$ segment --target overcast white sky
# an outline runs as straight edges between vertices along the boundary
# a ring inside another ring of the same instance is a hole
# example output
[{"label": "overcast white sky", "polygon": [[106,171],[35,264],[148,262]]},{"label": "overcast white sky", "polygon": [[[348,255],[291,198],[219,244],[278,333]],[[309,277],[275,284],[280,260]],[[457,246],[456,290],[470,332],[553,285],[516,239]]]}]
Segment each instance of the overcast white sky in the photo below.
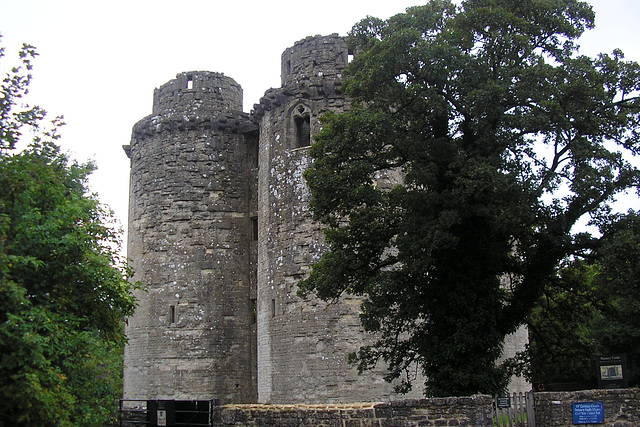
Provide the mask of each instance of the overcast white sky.
[{"label": "overcast white sky", "polygon": [[[289,46],[309,35],[338,33],[344,36],[355,22],[368,15],[386,18],[414,5],[424,4],[427,0],[319,0],[315,1],[269,0],[238,0],[232,1],[204,0],[173,1],[159,0],[0,0],[0,32],[6,52],[0,66],[17,65],[17,50],[23,42],[35,45],[40,55],[35,62],[34,78],[31,88],[31,101],[46,109],[52,116],[64,114],[66,124],[60,145],[79,161],[94,159],[99,167],[90,180],[92,190],[98,193],[101,201],[113,209],[121,222],[126,227],[129,163],[121,147],[129,143],[132,125],[151,113],[153,89],[174,78],[178,72],[200,70],[221,72],[235,79],[244,89],[244,110],[248,112],[268,88],[280,86],[280,55]],[[580,41],[581,51],[591,56],[620,47],[629,59],[640,61],[640,0],[591,0],[596,16],[596,29],[588,32]]]}]

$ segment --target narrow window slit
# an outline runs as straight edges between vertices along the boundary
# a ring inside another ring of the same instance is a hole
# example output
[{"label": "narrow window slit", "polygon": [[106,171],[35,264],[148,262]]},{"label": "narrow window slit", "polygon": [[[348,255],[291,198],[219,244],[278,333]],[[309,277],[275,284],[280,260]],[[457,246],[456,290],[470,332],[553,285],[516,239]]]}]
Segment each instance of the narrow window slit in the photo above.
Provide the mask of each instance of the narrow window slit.
[{"label": "narrow window slit", "polygon": [[251,298],[250,301],[252,312],[252,319],[251,324],[253,325],[257,323],[257,301],[255,298]]},{"label": "narrow window slit", "polygon": [[258,239],[258,219],[257,217],[253,217],[251,218],[252,234],[252,239],[253,241],[257,241]]}]

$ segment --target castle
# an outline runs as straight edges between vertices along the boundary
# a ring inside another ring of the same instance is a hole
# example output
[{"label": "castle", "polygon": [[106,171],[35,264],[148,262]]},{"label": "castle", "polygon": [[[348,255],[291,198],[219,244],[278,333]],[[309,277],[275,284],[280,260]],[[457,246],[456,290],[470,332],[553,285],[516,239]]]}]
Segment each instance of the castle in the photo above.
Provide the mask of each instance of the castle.
[{"label": "castle", "polygon": [[[383,380],[384,367],[360,375],[347,361],[347,355],[370,341],[359,324],[359,299],[348,296],[335,303],[297,297],[297,284],[319,259],[324,248],[321,225],[313,222],[308,208],[309,192],[302,175],[311,162],[308,151],[312,136],[320,130],[319,118],[325,111],[343,111],[348,105],[342,90],[342,73],[350,58],[345,39],[335,34],[302,39],[282,54],[281,88],[268,90],[250,114],[242,112],[242,88],[230,77],[215,72],[186,72],[155,90],[152,114],[135,124],[130,145],[123,146],[131,162],[128,238],[128,256],[136,273],[131,279],[142,282],[147,291],[138,291],[139,307],[126,326],[129,342],[125,349],[124,399],[219,400],[223,403],[342,403],[358,401],[383,401],[395,399],[392,386]],[[506,352],[521,348],[526,341],[526,330],[507,341]],[[417,380],[410,397],[421,397],[421,380]],[[513,389],[525,389],[524,381]]]}]

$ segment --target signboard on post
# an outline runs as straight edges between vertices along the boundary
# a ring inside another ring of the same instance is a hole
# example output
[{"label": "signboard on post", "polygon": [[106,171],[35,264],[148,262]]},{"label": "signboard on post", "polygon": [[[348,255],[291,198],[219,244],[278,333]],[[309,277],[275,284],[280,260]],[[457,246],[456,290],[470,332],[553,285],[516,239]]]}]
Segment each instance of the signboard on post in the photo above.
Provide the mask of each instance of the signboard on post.
[{"label": "signboard on post", "polygon": [[496,405],[498,409],[503,409],[510,408],[511,405],[511,401],[510,396],[498,396],[496,399]]},{"label": "signboard on post", "polygon": [[596,401],[592,402],[573,402],[573,424],[598,424],[604,422],[604,403],[601,401]]},{"label": "signboard on post", "polygon": [[622,354],[617,355],[611,355],[597,356],[596,361],[598,383],[598,387],[607,389],[614,388],[628,388],[628,380],[626,374],[626,355]]},{"label": "signboard on post", "polygon": [[147,403],[147,423],[146,425],[155,427],[174,426],[176,423],[175,401],[171,400],[149,400]]},{"label": "signboard on post", "polygon": [[167,414],[165,410],[157,410],[157,426],[167,426]]}]

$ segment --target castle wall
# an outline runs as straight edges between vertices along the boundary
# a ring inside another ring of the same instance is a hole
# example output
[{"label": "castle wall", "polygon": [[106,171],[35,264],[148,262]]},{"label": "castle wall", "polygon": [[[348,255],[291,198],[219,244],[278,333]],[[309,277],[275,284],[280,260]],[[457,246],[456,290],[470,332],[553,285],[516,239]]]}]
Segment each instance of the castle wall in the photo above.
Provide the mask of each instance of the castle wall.
[{"label": "castle wall", "polygon": [[[504,340],[503,356],[496,362],[499,364],[509,358],[515,357],[520,353],[524,351],[529,341],[528,336],[528,329],[525,325],[521,325],[516,331],[506,336]],[[526,377],[513,375],[510,379],[507,389],[509,394],[514,393],[526,392],[532,389],[531,383]]]},{"label": "castle wall", "polygon": [[[129,342],[125,349],[124,399],[176,399],[199,400],[219,399],[223,403],[343,403],[421,397],[423,380],[416,377],[411,395],[395,396],[392,386],[384,381],[384,365],[358,376],[356,367],[347,363],[348,355],[374,339],[363,331],[359,319],[360,299],[348,296],[330,304],[311,297],[304,300],[297,296],[297,283],[308,274],[325,249],[321,225],[313,222],[308,204],[311,195],[302,174],[311,164],[309,146],[320,129],[319,117],[326,111],[343,111],[349,105],[342,91],[342,74],[349,57],[345,40],[336,35],[303,39],[282,54],[282,88],[268,90],[250,115],[241,112],[242,88],[232,79],[216,72],[184,72],[154,92],[153,114],[137,123],[126,151],[131,160],[128,257],[136,274],[132,277],[147,289],[135,292],[140,305],[125,327]],[[526,341],[526,329],[507,342],[506,355],[515,354]],[[380,187],[403,179],[399,172],[391,171],[376,178]]]},{"label": "castle wall", "polygon": [[341,72],[347,64],[347,48],[344,39],[334,35],[303,40],[284,52],[282,58],[282,89],[267,91],[256,111],[263,115],[260,123],[259,186],[258,317],[258,393],[260,403],[296,403],[351,402],[393,398],[392,387],[383,380],[380,372],[370,372],[359,376],[354,366],[348,364],[347,356],[369,341],[359,322],[359,299],[347,296],[338,302],[328,303],[312,298],[304,301],[296,295],[298,282],[309,273],[312,265],[319,260],[325,247],[320,225],[312,221],[308,205],[310,195],[302,173],[311,165],[307,136],[299,134],[303,131],[313,135],[320,131],[319,117],[325,110],[342,111],[346,106],[346,100],[341,91]]},{"label": "castle wall", "polygon": [[141,283],[147,290],[135,293],[140,303],[135,315],[128,319],[127,334],[129,342],[125,350],[125,374],[124,395],[126,399],[219,399],[223,402],[255,402],[255,328],[251,295],[255,290],[255,246],[250,212],[255,210],[255,167],[256,141],[244,136],[250,128],[248,116],[241,113],[242,91],[232,79],[216,73],[182,73],[155,92],[154,113],[134,126],[131,145],[126,149],[131,160],[128,256],[136,273],[132,279]]}]

